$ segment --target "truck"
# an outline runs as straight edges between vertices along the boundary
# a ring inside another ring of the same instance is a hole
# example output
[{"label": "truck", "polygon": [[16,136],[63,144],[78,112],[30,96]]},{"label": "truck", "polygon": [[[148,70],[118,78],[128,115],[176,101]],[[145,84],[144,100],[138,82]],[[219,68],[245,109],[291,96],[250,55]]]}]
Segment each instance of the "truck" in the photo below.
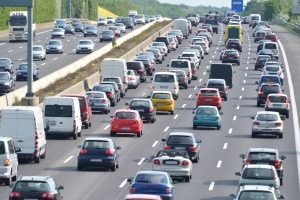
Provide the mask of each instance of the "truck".
[{"label": "truck", "polygon": [[[8,23],[9,27],[9,42],[16,41],[27,41],[28,39],[28,15],[27,11],[11,11],[9,17]],[[35,37],[36,31],[36,26],[33,22],[32,27],[32,31],[33,37]]]},{"label": "truck", "polygon": [[210,24],[212,25],[212,29],[213,33],[214,33],[218,34],[219,22],[219,15],[217,11],[209,11],[208,15],[207,13],[206,16],[206,17],[204,21],[205,24]]}]

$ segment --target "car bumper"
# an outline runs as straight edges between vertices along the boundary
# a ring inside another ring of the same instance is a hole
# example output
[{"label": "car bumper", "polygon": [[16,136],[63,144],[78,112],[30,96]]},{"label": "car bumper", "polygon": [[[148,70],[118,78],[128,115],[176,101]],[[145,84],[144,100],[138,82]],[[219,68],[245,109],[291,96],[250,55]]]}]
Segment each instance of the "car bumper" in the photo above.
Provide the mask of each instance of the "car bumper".
[{"label": "car bumper", "polygon": [[173,169],[165,169],[158,167],[159,168],[154,167],[153,166],[152,171],[161,171],[166,172],[173,178],[180,177],[184,177],[192,175],[192,169],[190,168]]},{"label": "car bumper", "polygon": [[78,158],[78,165],[80,165],[82,167],[99,168],[108,168],[115,165],[116,160],[115,162],[114,158],[109,159],[105,158]]},{"label": "car bumper", "polygon": [[11,174],[11,169],[12,168],[8,167],[1,166],[0,169],[0,179],[5,178],[9,178]]},{"label": "car bumper", "polygon": [[193,120],[193,125],[196,126],[208,126],[210,127],[221,126],[221,121],[216,121],[204,120],[198,121],[200,120]]},{"label": "car bumper", "polygon": [[101,112],[108,111],[109,110],[109,106],[107,105],[98,105],[96,106],[91,106],[92,113],[93,112]]},{"label": "car bumper", "polygon": [[142,131],[142,127],[138,126],[122,125],[123,126],[114,125],[112,126],[111,127],[111,132],[120,133],[134,133],[138,134]]},{"label": "car bumper", "polygon": [[91,49],[79,49],[81,50],[76,50],[76,53],[90,53],[94,51]]},{"label": "car bumper", "polygon": [[159,106],[157,105],[155,106],[157,111],[170,111],[168,112],[174,111],[174,106]]}]

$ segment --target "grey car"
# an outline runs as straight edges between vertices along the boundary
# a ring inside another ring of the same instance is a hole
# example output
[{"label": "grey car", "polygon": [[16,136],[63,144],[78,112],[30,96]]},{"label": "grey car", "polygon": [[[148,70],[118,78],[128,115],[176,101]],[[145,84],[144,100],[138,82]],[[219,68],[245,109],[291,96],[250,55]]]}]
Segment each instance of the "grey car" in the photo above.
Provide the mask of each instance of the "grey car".
[{"label": "grey car", "polygon": [[52,39],[59,38],[60,38],[64,39],[65,37],[65,30],[62,28],[54,28],[51,32],[51,37]]},{"label": "grey car", "polygon": [[33,60],[45,60],[46,58],[46,52],[45,48],[41,45],[34,45],[33,44],[32,49]]},{"label": "grey car", "polygon": [[90,36],[94,36],[97,37],[98,35],[98,30],[96,26],[94,25],[86,25],[84,28],[83,34],[84,32],[84,37]]},{"label": "grey car", "polygon": [[53,39],[51,40],[49,40],[46,47],[46,54],[53,53],[61,53],[61,55],[64,51],[63,48],[63,44],[61,40]]},{"label": "grey car", "polygon": [[110,103],[111,105],[109,98],[107,97],[105,92],[99,91],[89,91],[85,94],[87,94],[89,101],[89,103],[91,107],[92,112],[105,112],[103,113],[108,114],[110,111]]},{"label": "grey car", "polygon": [[7,71],[11,73],[13,73],[13,68],[14,68],[13,64],[14,64],[10,58],[0,58],[0,71]]},{"label": "grey car", "polygon": [[8,93],[14,90],[15,84],[14,80],[12,76],[9,72],[0,72],[0,94],[7,93]]},{"label": "grey car", "polygon": [[105,41],[112,41],[115,37],[115,35],[113,31],[111,30],[102,30],[100,34],[100,42]]},{"label": "grey car", "polygon": [[94,50],[94,42],[92,40],[88,39],[83,39],[79,40],[76,46],[76,54],[83,53],[92,53]]}]

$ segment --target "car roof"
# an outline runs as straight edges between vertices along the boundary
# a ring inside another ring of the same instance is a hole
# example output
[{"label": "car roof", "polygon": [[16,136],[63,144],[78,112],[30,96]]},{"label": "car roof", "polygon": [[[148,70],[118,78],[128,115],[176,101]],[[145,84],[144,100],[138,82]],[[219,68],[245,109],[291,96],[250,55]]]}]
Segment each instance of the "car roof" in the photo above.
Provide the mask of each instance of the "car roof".
[{"label": "car roof", "polygon": [[168,136],[194,136],[194,133],[184,132],[171,132],[171,134],[170,132]]},{"label": "car roof", "polygon": [[208,79],[208,82],[220,82],[225,83],[225,80],[223,79]]},{"label": "car roof", "polygon": [[107,141],[112,141],[112,139],[111,138],[99,137],[87,137],[87,139],[86,137],[84,141],[93,140],[101,140],[104,141],[102,140]]},{"label": "car roof", "polygon": [[220,91],[216,88],[200,88],[199,92],[200,91],[204,90],[208,91],[206,90],[215,91]]},{"label": "car roof", "polygon": [[257,111],[257,115],[260,114],[274,114],[279,115],[279,113],[275,111]]},{"label": "car roof", "polygon": [[49,178],[52,178],[48,176],[22,176],[17,180],[28,181],[45,181]]},{"label": "car roof", "polygon": [[157,174],[161,175],[160,174],[164,175],[168,175],[168,173],[167,172],[159,171],[138,171],[137,174],[155,174],[153,175]]},{"label": "car roof", "polygon": [[268,94],[268,96],[282,96],[287,97],[287,95],[285,94]]},{"label": "car roof", "polygon": [[138,113],[138,111],[137,110],[125,109],[119,109],[115,111],[115,113],[120,112],[131,112]]},{"label": "car roof", "polygon": [[240,185],[239,190],[240,191],[250,190],[253,191],[253,190],[256,191],[272,191],[272,187],[267,185],[256,185],[247,184],[243,185]]},{"label": "car roof", "polygon": [[268,148],[250,148],[249,147],[248,152],[271,152],[275,153],[278,152],[278,149]]}]

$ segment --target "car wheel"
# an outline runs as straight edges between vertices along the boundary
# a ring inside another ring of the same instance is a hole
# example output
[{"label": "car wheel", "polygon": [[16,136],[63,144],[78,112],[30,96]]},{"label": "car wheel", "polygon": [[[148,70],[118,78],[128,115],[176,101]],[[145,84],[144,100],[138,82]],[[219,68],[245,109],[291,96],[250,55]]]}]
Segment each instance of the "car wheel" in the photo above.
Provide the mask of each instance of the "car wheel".
[{"label": "car wheel", "polygon": [[170,115],[174,115],[174,111],[169,112],[172,114]]},{"label": "car wheel", "polygon": [[221,125],[219,126],[217,126],[217,130],[220,130],[221,129]]},{"label": "car wheel", "polygon": [[199,155],[191,162],[196,163],[198,163],[199,159]]},{"label": "car wheel", "polygon": [[111,131],[110,134],[111,137],[115,136],[117,134],[115,132]]},{"label": "car wheel", "polygon": [[224,101],[227,101],[228,98],[226,97],[228,96],[224,97]]},{"label": "car wheel", "polygon": [[103,113],[108,114],[108,110],[104,110],[106,111]]},{"label": "car wheel", "polygon": [[88,126],[91,127],[91,122],[89,122]]},{"label": "car wheel", "polygon": [[34,162],[36,163],[40,163],[40,154],[35,158]]},{"label": "car wheel", "polygon": [[196,125],[193,125],[193,128],[194,130],[198,128],[197,127]]},{"label": "car wheel", "polygon": [[283,138],[283,134],[281,134],[283,133],[279,134],[279,138],[282,139]]},{"label": "car wheel", "polygon": [[89,124],[85,124],[85,129],[88,129],[89,128]]},{"label": "car wheel", "polygon": [[190,176],[187,176],[184,178],[185,182],[190,182]]},{"label": "car wheel", "polygon": [[43,154],[41,156],[42,159],[45,159],[46,157],[46,147],[45,150]]},{"label": "car wheel", "polygon": [[260,107],[260,102],[258,100],[256,106],[259,107]]},{"label": "car wheel", "polygon": [[252,132],[252,138],[255,138],[256,136],[256,134]]},{"label": "car wheel", "polygon": [[289,113],[286,113],[286,118],[289,118]]},{"label": "car wheel", "polygon": [[12,184],[12,177],[10,176],[9,178],[5,179],[5,185],[9,186],[10,185]]},{"label": "car wheel", "polygon": [[141,131],[137,133],[137,137],[141,137],[142,133],[142,131]]},{"label": "car wheel", "polygon": [[16,172],[15,176],[12,177],[12,181],[16,181],[17,180],[17,176],[18,176]]},{"label": "car wheel", "polygon": [[281,177],[280,180],[280,186],[284,185],[283,184],[283,177]]},{"label": "car wheel", "polygon": [[153,123],[157,120],[154,118],[149,121],[152,123]]},{"label": "car wheel", "polygon": [[75,132],[73,135],[73,139],[76,140],[77,138],[77,134]]},{"label": "car wheel", "polygon": [[83,168],[82,165],[77,164],[77,169],[78,171],[82,171]]},{"label": "car wheel", "polygon": [[116,171],[116,163],[114,163],[111,167],[110,169],[112,170],[110,171],[114,171],[112,172]]}]

